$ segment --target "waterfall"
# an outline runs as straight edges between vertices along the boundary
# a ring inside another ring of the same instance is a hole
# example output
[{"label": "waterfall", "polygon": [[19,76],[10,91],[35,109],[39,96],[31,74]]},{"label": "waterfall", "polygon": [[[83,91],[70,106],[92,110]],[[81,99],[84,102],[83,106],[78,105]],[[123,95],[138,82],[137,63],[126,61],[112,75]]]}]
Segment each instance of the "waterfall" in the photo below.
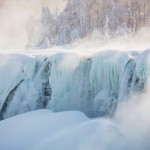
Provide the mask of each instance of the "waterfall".
[{"label": "waterfall", "polygon": [[48,108],[55,112],[73,110],[78,110],[84,112],[89,117],[113,116],[118,105],[118,104],[125,100],[135,92],[139,91],[143,92],[148,82],[149,70],[150,67],[149,60],[150,51],[148,50],[140,54],[131,52],[108,51],[100,52],[90,55],[74,53],[52,53],[49,55],[40,55],[36,56],[23,54],[1,54],[0,56],[2,63],[0,66],[0,110],[1,118],[7,118],[22,113],[39,109]]}]

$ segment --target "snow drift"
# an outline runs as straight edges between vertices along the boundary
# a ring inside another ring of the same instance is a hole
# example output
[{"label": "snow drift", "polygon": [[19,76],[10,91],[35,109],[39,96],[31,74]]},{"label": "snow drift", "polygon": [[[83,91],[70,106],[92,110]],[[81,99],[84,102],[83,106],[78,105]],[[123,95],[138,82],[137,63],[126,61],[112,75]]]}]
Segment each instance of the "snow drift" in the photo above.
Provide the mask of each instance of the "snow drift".
[{"label": "snow drift", "polygon": [[127,144],[127,139],[118,126],[113,123],[109,120],[105,119],[97,119],[91,120],[83,114],[79,112],[69,112],[53,113],[48,110],[42,110],[38,111],[32,112],[29,113],[10,118],[0,122],[0,149],[7,150],[50,150],[48,149],[57,150],[97,150],[99,149],[112,150],[115,146],[116,150],[124,149],[129,147]]}]

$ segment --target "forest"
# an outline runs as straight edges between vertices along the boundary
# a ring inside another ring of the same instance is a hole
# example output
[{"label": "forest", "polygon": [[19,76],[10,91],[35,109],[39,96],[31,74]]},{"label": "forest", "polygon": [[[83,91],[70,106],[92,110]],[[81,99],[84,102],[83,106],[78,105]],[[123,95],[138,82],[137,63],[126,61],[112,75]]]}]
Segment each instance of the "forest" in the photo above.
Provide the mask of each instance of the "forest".
[{"label": "forest", "polygon": [[129,34],[134,34],[140,29],[146,26],[150,26],[150,0],[67,0],[66,5],[63,11],[59,12],[60,11],[56,8],[55,12],[51,12],[48,6],[42,8],[41,19],[36,19],[33,17],[30,18],[27,26],[28,34],[28,43],[26,46],[26,48],[42,49],[54,46],[61,46],[73,43],[79,39],[83,39],[87,37],[92,37],[97,39],[101,41],[106,41],[109,39],[111,39]]}]

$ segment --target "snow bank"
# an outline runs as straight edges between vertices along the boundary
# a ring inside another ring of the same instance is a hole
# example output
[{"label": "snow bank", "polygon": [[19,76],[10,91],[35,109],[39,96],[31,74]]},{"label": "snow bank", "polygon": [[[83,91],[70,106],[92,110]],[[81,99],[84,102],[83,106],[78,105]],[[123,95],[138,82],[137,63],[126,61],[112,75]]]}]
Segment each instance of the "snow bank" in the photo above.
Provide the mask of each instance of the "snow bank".
[{"label": "snow bank", "polygon": [[0,122],[0,149],[5,150],[50,150],[48,149],[57,150],[96,150],[100,149],[111,150],[122,150],[128,147],[127,145],[127,141],[125,137],[117,126],[109,120],[100,118],[98,119],[91,120],[83,114],[79,112],[69,112],[53,113],[48,110],[40,110],[24,114],[14,117],[5,120]]}]

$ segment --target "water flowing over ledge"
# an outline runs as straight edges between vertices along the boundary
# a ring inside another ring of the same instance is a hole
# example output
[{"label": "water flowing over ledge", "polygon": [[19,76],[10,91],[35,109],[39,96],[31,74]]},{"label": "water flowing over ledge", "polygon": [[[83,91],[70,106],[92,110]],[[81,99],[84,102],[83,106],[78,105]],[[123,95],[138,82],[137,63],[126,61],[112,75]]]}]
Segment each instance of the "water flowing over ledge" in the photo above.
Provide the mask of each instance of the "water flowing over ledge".
[{"label": "water flowing over ledge", "polygon": [[1,60],[0,69],[0,118],[3,119],[19,114],[30,111],[40,109],[47,108],[55,112],[71,110],[78,110],[84,112],[89,117],[111,116],[114,114],[119,103],[127,99],[134,92],[144,91],[145,88],[148,82],[149,71],[150,67],[149,62],[150,51],[148,50],[139,54],[135,52],[127,52],[109,51],[99,52],[89,56],[76,53],[70,53],[60,52],[47,55],[42,54],[37,56],[18,53],[7,54],[2,52],[0,55]]}]

